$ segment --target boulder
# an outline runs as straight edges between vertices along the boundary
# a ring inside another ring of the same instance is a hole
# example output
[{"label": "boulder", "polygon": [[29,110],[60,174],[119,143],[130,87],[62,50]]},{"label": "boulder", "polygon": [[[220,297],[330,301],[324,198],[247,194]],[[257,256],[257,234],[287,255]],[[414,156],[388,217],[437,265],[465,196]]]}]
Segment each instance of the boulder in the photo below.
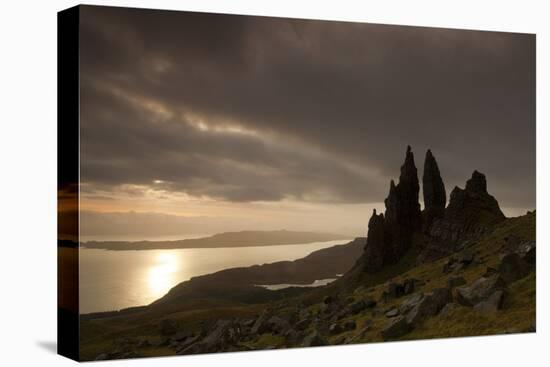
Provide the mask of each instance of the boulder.
[{"label": "boulder", "polygon": [[390,298],[396,298],[400,297],[405,294],[404,293],[404,288],[402,284],[394,282],[391,282],[387,284],[386,292]]},{"label": "boulder", "polygon": [[372,308],[376,306],[377,304],[376,300],[373,300],[375,299],[371,297],[367,297],[363,299],[364,304],[365,308]]},{"label": "boulder", "polygon": [[353,315],[355,315],[361,312],[367,308],[367,305],[364,300],[360,300],[350,304],[348,308],[350,313]]},{"label": "boulder", "polygon": [[483,277],[478,279],[470,286],[465,286],[456,288],[456,296],[457,302],[465,306],[473,307],[478,303],[488,298],[493,293],[498,290],[505,290],[505,282],[499,274],[496,274],[489,277]]},{"label": "boulder", "polygon": [[483,277],[487,277],[486,278],[496,274],[498,274],[498,270],[492,267],[487,267],[485,273],[484,272]]},{"label": "boulder", "polygon": [[267,311],[263,311],[258,317],[254,323],[250,331],[251,334],[261,334],[265,331],[266,325],[264,325],[269,317],[269,315]]},{"label": "boulder", "polygon": [[438,288],[424,295],[420,301],[411,309],[406,318],[407,322],[412,326],[419,324],[427,318],[438,314],[443,307],[448,303],[452,301],[452,294],[449,288]]},{"label": "boulder", "polygon": [[536,246],[534,242],[533,241],[532,246],[530,246],[525,252],[523,258],[526,262],[528,264],[532,266],[535,266],[536,264]]},{"label": "boulder", "polygon": [[311,323],[311,319],[307,318],[304,318],[296,323],[294,326],[295,326],[296,330],[301,331],[302,331],[306,330]]},{"label": "boulder", "polygon": [[327,340],[316,330],[311,333],[305,337],[302,345],[305,347],[319,346],[323,346],[328,345],[328,344]]},{"label": "boulder", "polygon": [[180,342],[181,341],[187,338],[192,335],[192,334],[193,333],[188,330],[183,330],[185,331],[180,331],[173,335],[170,339],[170,341]]},{"label": "boulder", "polygon": [[280,335],[284,334],[287,330],[291,328],[291,327],[288,321],[280,317],[276,316],[272,316],[266,321],[265,326],[264,324],[266,330],[265,331],[271,332],[275,334],[280,334]]},{"label": "boulder", "polygon": [[530,272],[530,268],[527,262],[522,259],[519,254],[515,253],[505,254],[501,261],[498,268],[499,273],[506,283],[511,283],[524,277]]},{"label": "boulder", "polygon": [[400,314],[404,315],[406,314],[412,309],[421,301],[424,296],[423,292],[419,292],[406,299],[399,307]]},{"label": "boulder", "polygon": [[404,335],[408,333],[411,329],[411,327],[404,316],[398,316],[390,321],[384,328],[381,332],[382,337],[386,340],[396,338]]},{"label": "boulder", "polygon": [[470,264],[474,261],[474,256],[475,256],[473,252],[469,250],[463,250],[458,256],[458,262],[463,264],[466,266]]},{"label": "boulder", "polygon": [[397,317],[399,314],[399,309],[395,307],[385,312],[385,316],[389,318]]},{"label": "boulder", "polygon": [[497,290],[491,294],[488,298],[480,302],[474,306],[474,310],[480,313],[486,314],[495,312],[501,309],[505,293],[503,290]]},{"label": "boulder", "polygon": [[339,334],[344,331],[343,330],[341,326],[339,324],[335,323],[329,326],[329,333],[333,335]]},{"label": "boulder", "polygon": [[416,280],[411,278],[412,279],[405,279],[403,283],[403,294],[406,295],[412,294],[415,290],[415,288]]}]

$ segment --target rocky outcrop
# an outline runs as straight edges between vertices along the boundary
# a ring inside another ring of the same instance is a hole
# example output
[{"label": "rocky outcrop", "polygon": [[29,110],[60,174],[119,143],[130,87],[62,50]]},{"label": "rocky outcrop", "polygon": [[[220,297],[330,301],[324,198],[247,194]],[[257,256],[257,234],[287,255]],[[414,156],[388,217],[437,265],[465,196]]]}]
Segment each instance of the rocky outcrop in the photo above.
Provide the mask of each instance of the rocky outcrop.
[{"label": "rocky outcrop", "polygon": [[385,230],[384,223],[384,214],[377,215],[375,208],[368,224],[368,231],[367,242],[365,247],[364,262],[365,269],[371,273],[379,271],[384,264],[385,252],[385,247],[386,245],[384,237]]},{"label": "rocky outcrop", "polygon": [[396,186],[393,179],[390,183],[389,195],[385,200],[386,214],[377,215],[375,210],[369,222],[369,227],[365,252],[360,261],[366,272],[374,273],[380,270],[384,265],[397,263],[411,246],[414,232],[420,228],[421,222],[421,216],[419,200],[419,185],[417,171],[414,161],[414,157],[410,147],[408,145],[404,164],[402,164],[399,182]]},{"label": "rocky outcrop", "polygon": [[446,195],[445,186],[441,177],[438,165],[430,149],[428,150],[425,157],[423,179],[423,196],[425,209],[423,213],[423,224],[424,232],[428,233],[434,220],[439,218],[443,218],[445,212],[446,200]]},{"label": "rocky outcrop", "polygon": [[452,250],[452,246],[464,240],[478,236],[486,232],[489,228],[505,219],[503,214],[496,199],[487,192],[487,185],[485,175],[474,170],[471,178],[467,181],[465,189],[455,187],[451,193],[449,204],[442,219],[435,220],[430,231],[430,236]]},{"label": "rocky outcrop", "polygon": [[417,170],[414,160],[414,156],[409,145],[406,152],[405,162],[401,167],[399,182],[396,186],[393,181],[390,184],[390,191],[385,203],[386,208],[385,219],[385,237],[387,245],[384,262],[390,264],[397,262],[411,246],[412,242],[413,233],[420,228],[421,220],[421,213],[419,201],[419,184]]}]

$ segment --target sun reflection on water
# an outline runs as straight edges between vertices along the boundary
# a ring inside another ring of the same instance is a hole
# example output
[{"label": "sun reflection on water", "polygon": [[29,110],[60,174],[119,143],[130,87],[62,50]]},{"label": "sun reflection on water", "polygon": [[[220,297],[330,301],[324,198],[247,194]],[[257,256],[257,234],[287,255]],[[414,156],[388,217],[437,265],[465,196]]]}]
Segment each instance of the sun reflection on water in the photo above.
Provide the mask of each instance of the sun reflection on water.
[{"label": "sun reflection on water", "polygon": [[148,278],[147,280],[150,293],[156,297],[154,298],[160,297],[167,293],[169,289],[173,286],[173,277],[178,269],[178,258],[176,254],[170,251],[164,251],[157,254],[155,260],[155,265],[149,269]]}]

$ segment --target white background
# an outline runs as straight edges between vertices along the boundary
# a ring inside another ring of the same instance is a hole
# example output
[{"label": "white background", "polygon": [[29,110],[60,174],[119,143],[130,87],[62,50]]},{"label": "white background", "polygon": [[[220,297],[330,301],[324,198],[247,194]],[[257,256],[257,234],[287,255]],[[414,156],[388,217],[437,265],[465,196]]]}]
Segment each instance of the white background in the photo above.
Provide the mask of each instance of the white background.
[{"label": "white background", "polygon": [[[55,354],[56,320],[56,11],[78,4],[73,1],[5,1],[1,2],[0,83],[0,244],[0,366],[67,366],[75,363]],[[377,2],[340,0],[331,2],[266,0],[196,1],[111,1],[91,1],[98,4],[325,19],[537,33],[537,188],[537,209],[538,215],[537,334],[376,344],[267,352],[253,352],[110,362],[96,362],[117,366],[294,366],[298,365],[339,366],[344,364],[396,366],[400,364],[430,366],[548,366],[550,362],[548,350],[550,345],[548,287],[548,225],[549,170],[548,97],[550,54],[549,12],[545,7],[545,0],[535,1],[426,1],[414,0]]]}]

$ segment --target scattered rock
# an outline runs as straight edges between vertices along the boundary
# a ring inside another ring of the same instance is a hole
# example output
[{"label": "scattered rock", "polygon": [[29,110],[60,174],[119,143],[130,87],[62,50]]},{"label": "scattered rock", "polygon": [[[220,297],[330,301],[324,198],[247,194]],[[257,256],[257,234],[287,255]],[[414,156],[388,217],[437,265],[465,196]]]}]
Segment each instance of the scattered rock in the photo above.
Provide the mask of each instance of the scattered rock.
[{"label": "scattered rock", "polygon": [[520,279],[526,276],[530,271],[529,265],[521,258],[519,254],[515,253],[512,253],[504,255],[498,268],[500,274],[506,283],[510,283]]},{"label": "scattered rock", "polygon": [[311,324],[311,320],[306,318],[297,322],[295,325],[296,330],[302,331],[306,330],[309,325]]},{"label": "scattered rock", "polygon": [[286,331],[291,328],[291,327],[288,321],[280,317],[276,316],[272,316],[272,317],[268,319],[264,325],[264,326],[266,330],[265,331],[273,332],[273,333],[282,335]]},{"label": "scattered rock", "polygon": [[481,313],[485,314],[489,313],[493,313],[501,309],[505,293],[503,290],[498,290],[493,293],[485,300],[480,302],[474,306],[474,310]]},{"label": "scattered rock", "polygon": [[397,317],[399,314],[399,309],[395,307],[385,313],[385,316],[389,318]]},{"label": "scattered rock", "polygon": [[170,341],[180,342],[181,341],[187,338],[192,335],[192,332],[191,332],[187,330],[183,331],[180,331],[173,335],[170,339]]},{"label": "scattered rock", "polygon": [[465,286],[456,288],[456,292],[457,302],[463,305],[473,307],[478,303],[488,298],[493,293],[498,290],[503,290],[505,287],[505,283],[498,273],[489,277],[483,277],[478,279],[470,286]]},{"label": "scattered rock", "polygon": [[341,326],[339,324],[335,323],[329,326],[329,333],[333,335],[340,334],[343,330]]},{"label": "scattered rock", "polygon": [[486,278],[496,274],[498,274],[498,270],[494,268],[490,267],[487,267],[485,273],[484,272],[483,277],[487,277]]},{"label": "scattered rock", "polygon": [[376,306],[377,304],[376,300],[373,299],[375,298],[369,297],[368,297],[364,299],[363,300],[365,308],[372,308]]},{"label": "scattered rock", "polygon": [[399,309],[400,313],[404,315],[406,314],[420,302],[424,296],[423,292],[419,292],[406,299],[400,306]]},{"label": "scattered rock", "polygon": [[349,312],[353,315],[355,315],[361,312],[367,308],[367,305],[364,300],[359,300],[349,305]]},{"label": "scattered rock", "polygon": [[458,262],[464,264],[464,266],[466,266],[470,264],[474,261],[474,254],[472,251],[468,250],[465,250],[459,254],[458,258]]},{"label": "scattered rock", "polygon": [[387,325],[381,332],[382,337],[386,340],[399,337],[404,335],[408,333],[411,329],[411,327],[404,316],[398,316],[390,321]]},{"label": "scattered rock", "polygon": [[412,279],[408,279],[404,280],[403,285],[403,294],[406,295],[412,294],[415,290],[415,286],[416,280],[411,278]]},{"label": "scattered rock", "polygon": [[412,327],[420,323],[427,318],[438,314],[441,309],[448,303],[452,301],[452,295],[450,289],[446,288],[438,288],[429,293],[425,294],[422,298],[411,310],[407,315],[406,320]]},{"label": "scattered rock", "polygon": [[320,346],[324,346],[328,344],[326,340],[319,332],[315,330],[304,338],[303,345],[305,347]]},{"label": "scattered rock", "polygon": [[254,323],[252,327],[250,332],[255,335],[263,333],[265,329],[265,325],[264,325],[269,316],[267,311],[263,311],[258,317]]}]

